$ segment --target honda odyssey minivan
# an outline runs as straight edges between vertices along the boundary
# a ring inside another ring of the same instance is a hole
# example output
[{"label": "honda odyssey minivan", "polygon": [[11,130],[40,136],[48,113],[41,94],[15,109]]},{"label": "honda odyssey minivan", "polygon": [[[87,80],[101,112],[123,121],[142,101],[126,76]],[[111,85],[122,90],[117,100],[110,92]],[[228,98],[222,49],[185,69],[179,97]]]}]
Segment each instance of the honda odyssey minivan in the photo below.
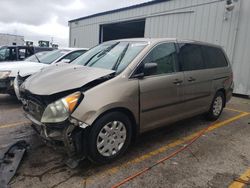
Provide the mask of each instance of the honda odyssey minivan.
[{"label": "honda odyssey minivan", "polygon": [[45,142],[64,149],[70,157],[80,159],[86,157],[95,162],[100,163],[110,162],[123,154],[137,135],[144,132],[200,114],[205,114],[211,120],[217,120],[226,104],[231,99],[233,88],[233,78],[231,66],[225,53],[220,46],[194,41],[171,39],[126,39],[106,42],[94,47],[70,64],[57,64],[44,69],[28,78],[20,87],[21,95],[27,117],[33,122],[33,127]]}]

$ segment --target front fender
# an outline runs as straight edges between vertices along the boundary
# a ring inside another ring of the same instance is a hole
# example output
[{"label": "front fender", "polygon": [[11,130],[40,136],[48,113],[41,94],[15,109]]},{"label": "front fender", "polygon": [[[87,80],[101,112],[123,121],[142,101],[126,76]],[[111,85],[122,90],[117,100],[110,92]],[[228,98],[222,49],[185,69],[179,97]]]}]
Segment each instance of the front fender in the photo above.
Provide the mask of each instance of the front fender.
[{"label": "front fender", "polygon": [[139,121],[139,97],[138,84],[138,80],[131,80],[119,78],[115,78],[94,87],[84,93],[84,98],[76,109],[72,114],[72,117],[81,121],[89,125],[93,124],[93,123],[99,116],[107,111],[117,108],[124,108],[128,110],[133,114],[137,124]]}]

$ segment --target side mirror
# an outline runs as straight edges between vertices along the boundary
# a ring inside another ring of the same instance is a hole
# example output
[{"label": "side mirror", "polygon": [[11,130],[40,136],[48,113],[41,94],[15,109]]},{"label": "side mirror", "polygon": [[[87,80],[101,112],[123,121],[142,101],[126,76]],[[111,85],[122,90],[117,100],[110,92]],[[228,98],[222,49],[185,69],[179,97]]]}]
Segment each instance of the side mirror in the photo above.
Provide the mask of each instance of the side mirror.
[{"label": "side mirror", "polygon": [[150,63],[146,63],[144,66],[144,76],[147,76],[155,74],[157,71],[157,65],[158,67],[157,63],[152,63],[154,62]]},{"label": "side mirror", "polygon": [[152,75],[157,72],[157,67],[159,66],[155,63],[147,63],[145,64],[140,66],[137,70],[133,77],[134,78],[143,79],[144,76],[147,76]]},{"label": "side mirror", "polygon": [[62,60],[57,63],[70,63],[72,61],[69,59],[62,59]]}]

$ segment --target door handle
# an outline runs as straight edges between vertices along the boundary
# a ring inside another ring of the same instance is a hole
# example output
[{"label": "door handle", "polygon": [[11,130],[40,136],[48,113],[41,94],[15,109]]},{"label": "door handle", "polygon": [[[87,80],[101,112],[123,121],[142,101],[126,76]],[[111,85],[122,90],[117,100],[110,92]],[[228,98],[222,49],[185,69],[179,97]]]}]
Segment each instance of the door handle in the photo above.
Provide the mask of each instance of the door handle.
[{"label": "door handle", "polygon": [[172,82],[176,85],[180,85],[183,81],[183,80],[176,79]]},{"label": "door handle", "polygon": [[196,81],[196,79],[192,77],[189,77],[188,81],[191,82]]}]

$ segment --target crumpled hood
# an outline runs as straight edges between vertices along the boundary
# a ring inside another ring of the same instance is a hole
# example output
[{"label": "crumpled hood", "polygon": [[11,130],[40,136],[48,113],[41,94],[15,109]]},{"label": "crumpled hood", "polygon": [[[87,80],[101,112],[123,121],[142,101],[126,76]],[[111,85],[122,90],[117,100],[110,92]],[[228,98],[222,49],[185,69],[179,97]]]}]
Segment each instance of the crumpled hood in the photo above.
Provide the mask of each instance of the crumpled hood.
[{"label": "crumpled hood", "polygon": [[29,74],[32,74],[39,71],[44,67],[49,66],[46,64],[44,64],[36,62],[22,61],[15,61],[13,62],[0,62],[0,71],[7,71],[5,70],[11,71],[10,77],[16,77],[18,71],[21,76]]},{"label": "crumpled hood", "polygon": [[52,65],[33,75],[26,80],[23,85],[24,89],[34,94],[39,95],[51,95],[65,91],[79,88],[89,83],[102,77],[107,76],[115,72],[115,71],[111,70],[82,66],[83,65],[61,64],[55,64],[57,65]]}]

